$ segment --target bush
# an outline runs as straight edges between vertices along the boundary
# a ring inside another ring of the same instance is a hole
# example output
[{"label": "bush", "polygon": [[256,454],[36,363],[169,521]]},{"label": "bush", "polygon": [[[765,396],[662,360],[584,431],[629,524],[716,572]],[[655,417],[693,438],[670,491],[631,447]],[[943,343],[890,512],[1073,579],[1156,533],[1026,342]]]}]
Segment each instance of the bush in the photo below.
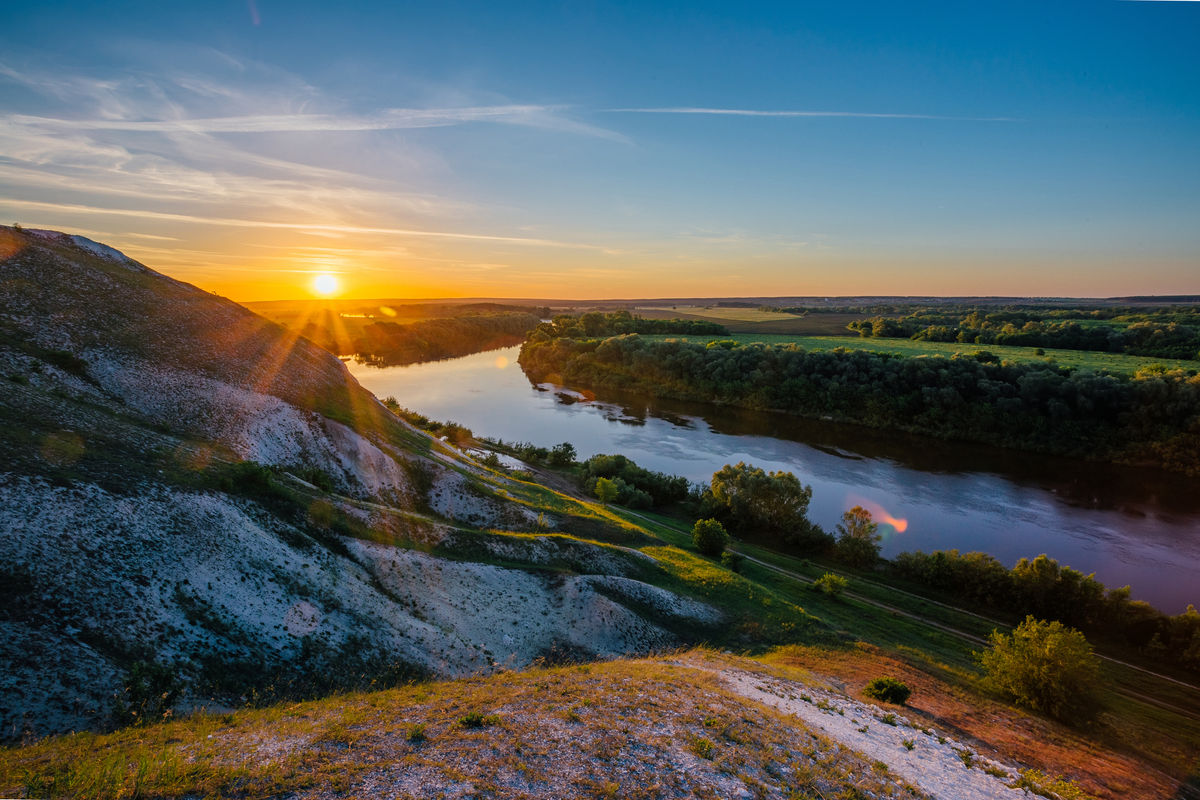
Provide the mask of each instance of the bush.
[{"label": "bush", "polygon": [[880,701],[904,706],[911,693],[911,689],[904,683],[892,677],[875,678],[867,684],[863,691],[866,696]]},{"label": "bush", "polygon": [[729,536],[724,527],[719,521],[712,519],[705,519],[696,521],[692,533],[693,543],[697,550],[704,555],[714,558],[721,557],[729,540]]},{"label": "bush", "polygon": [[723,566],[735,573],[740,573],[744,557],[742,554],[730,551],[726,551],[721,554],[720,560]]},{"label": "bush", "polygon": [[121,691],[115,696],[113,704],[113,716],[118,725],[144,724],[165,719],[171,716],[173,706],[180,694],[182,687],[174,669],[168,666],[152,662],[138,661],[132,664],[125,677],[125,683]]},{"label": "bush", "polygon": [[836,574],[827,572],[813,582],[813,588],[826,594],[832,597],[836,597],[842,593],[848,585],[849,582],[847,578]]},{"label": "bush", "polygon": [[476,711],[472,711],[467,713],[458,720],[458,724],[463,728],[472,729],[476,729],[499,724],[500,720],[499,715],[494,714],[488,716]]},{"label": "bush", "polygon": [[1008,636],[993,630],[990,650],[976,654],[985,671],[985,685],[1017,703],[1065,722],[1091,718],[1096,710],[1099,685],[1099,661],[1083,634],[1058,622],[1039,621],[1030,615]]}]

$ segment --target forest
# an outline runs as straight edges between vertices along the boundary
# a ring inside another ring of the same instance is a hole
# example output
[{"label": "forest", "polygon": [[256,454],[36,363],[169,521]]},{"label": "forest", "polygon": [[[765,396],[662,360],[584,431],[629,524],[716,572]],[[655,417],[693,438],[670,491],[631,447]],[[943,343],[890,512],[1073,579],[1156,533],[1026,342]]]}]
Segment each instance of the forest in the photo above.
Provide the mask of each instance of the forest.
[{"label": "forest", "polygon": [[517,344],[523,340],[527,332],[540,323],[540,318],[532,313],[510,312],[472,315],[426,320],[405,324],[387,321],[378,321],[363,327],[361,336],[354,341],[354,353],[357,360],[376,366],[393,366],[454,357]]},{"label": "forest", "polygon": [[1193,475],[1200,474],[1200,377],[1180,370],[1147,369],[1130,376],[1070,370],[1049,363],[1013,364],[982,351],[971,356],[910,358],[866,351],[809,351],[795,345],[739,344],[729,339],[701,344],[670,340],[649,342],[636,335],[584,338],[557,337],[549,325],[537,327],[521,350],[520,363],[532,381],[554,374],[567,384],[634,391],[657,397],[733,405],[1012,448],[1092,459],[1156,466]]},{"label": "forest", "polygon": [[877,316],[849,323],[847,327],[864,337],[887,338],[907,338],[932,341],[1050,348],[1107,352],[1175,359],[1200,359],[1200,307],[1186,306],[1139,310],[1125,308],[1083,309],[1032,309],[1010,308],[1000,310],[920,308],[901,316]]}]

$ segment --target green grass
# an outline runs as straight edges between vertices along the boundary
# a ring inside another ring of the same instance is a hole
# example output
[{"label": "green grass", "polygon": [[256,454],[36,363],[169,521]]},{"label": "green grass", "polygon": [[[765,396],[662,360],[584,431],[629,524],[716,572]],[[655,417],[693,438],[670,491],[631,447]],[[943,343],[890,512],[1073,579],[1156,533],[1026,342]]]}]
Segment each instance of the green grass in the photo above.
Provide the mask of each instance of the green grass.
[{"label": "green grass", "polygon": [[766,312],[753,309],[686,307],[680,306],[675,309],[659,307],[638,308],[632,313],[646,318],[659,319],[681,318],[713,321],[723,325],[731,332],[742,334],[835,335],[845,335],[848,322],[866,319],[872,315],[861,312],[827,313],[807,313],[800,315],[776,312]]},{"label": "green grass", "polygon": [[1036,348],[918,341],[906,339],[863,338],[855,336],[801,336],[785,334],[763,334],[737,333],[724,336],[688,337],[664,335],[646,336],[650,340],[660,341],[671,339],[702,343],[718,340],[731,339],[741,344],[760,343],[772,345],[794,344],[809,350],[832,350],[837,348],[899,354],[907,357],[952,356],[956,354],[970,355],[980,350],[985,350],[1005,360],[1020,363],[1044,363],[1053,362],[1065,367],[1098,372],[1105,371],[1131,375],[1139,369],[1155,365],[1195,372],[1200,369],[1200,361],[1168,359],[1089,351],[1046,349],[1044,357],[1036,355]]}]

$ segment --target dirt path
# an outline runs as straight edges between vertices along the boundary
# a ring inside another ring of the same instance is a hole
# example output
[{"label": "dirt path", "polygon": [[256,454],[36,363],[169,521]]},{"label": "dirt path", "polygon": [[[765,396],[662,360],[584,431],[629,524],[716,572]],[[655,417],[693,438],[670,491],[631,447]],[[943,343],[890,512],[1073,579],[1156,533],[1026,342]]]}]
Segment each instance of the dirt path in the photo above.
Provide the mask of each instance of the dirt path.
[{"label": "dirt path", "polygon": [[[813,684],[806,684],[735,668],[726,668],[716,671],[726,688],[745,698],[756,701],[797,718],[813,731],[821,733],[864,755],[870,760],[886,764],[889,773],[900,778],[938,800],[982,800],[1027,798],[1033,795],[1009,785],[1019,778],[1019,767],[982,756],[973,745],[955,740],[935,730],[915,724],[906,717],[878,706],[861,702],[828,688]],[[694,669],[712,669],[689,664]]]}]

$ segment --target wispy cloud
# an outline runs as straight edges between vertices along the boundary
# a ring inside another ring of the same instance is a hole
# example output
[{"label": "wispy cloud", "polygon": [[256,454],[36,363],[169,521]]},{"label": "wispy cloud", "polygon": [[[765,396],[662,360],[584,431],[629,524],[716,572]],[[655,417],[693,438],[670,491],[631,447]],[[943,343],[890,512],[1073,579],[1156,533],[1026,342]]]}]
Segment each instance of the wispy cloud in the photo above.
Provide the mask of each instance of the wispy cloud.
[{"label": "wispy cloud", "polygon": [[610,113],[705,115],[755,117],[810,118],[851,118],[936,120],[990,122],[1015,122],[1019,119],[1007,117],[979,117],[900,113],[887,113],[823,110],[767,110],[697,107],[658,107],[656,108],[616,108],[603,110]]},{"label": "wispy cloud", "polygon": [[243,219],[213,216],[205,216],[122,208],[100,207],[76,204],[9,199],[0,197],[0,205],[22,208],[93,215],[107,215],[238,228],[283,229],[301,232],[310,231],[344,234],[374,234],[390,236],[485,241],[537,247],[549,247],[588,250],[604,252],[605,248],[596,245],[550,239],[402,228]]},{"label": "wispy cloud", "polygon": [[107,118],[79,119],[10,114],[5,118],[9,124],[51,131],[107,131],[181,133],[295,133],[399,130],[449,126],[481,122],[522,126],[590,136],[624,142],[629,141],[623,134],[560,116],[565,107],[540,105],[502,105],[452,108],[390,108],[369,115],[305,114],[265,114],[223,117],[153,119]]},{"label": "wispy cloud", "polygon": [[[540,249],[603,255],[610,251],[597,245],[526,233],[495,220],[497,203],[484,209],[463,197],[450,150],[437,135],[405,136],[404,132],[460,126],[532,129],[556,136],[627,143],[625,136],[582,119],[575,108],[565,105],[515,103],[494,94],[447,92],[427,105],[348,108],[345,99],[273,66],[229,58],[215,51],[198,51],[178,60],[172,52],[158,65],[106,75],[74,75],[0,66],[0,85],[21,86],[21,101],[0,114],[0,208],[29,224],[79,229],[81,224],[112,229],[98,236],[162,265],[172,265],[194,276],[247,263],[247,249],[262,241],[272,252],[255,253],[248,261],[266,268],[336,262],[358,271],[385,270],[416,260],[442,265],[450,282],[454,270],[497,269],[474,252]],[[341,251],[306,252],[301,244],[306,238],[347,245]]]}]

